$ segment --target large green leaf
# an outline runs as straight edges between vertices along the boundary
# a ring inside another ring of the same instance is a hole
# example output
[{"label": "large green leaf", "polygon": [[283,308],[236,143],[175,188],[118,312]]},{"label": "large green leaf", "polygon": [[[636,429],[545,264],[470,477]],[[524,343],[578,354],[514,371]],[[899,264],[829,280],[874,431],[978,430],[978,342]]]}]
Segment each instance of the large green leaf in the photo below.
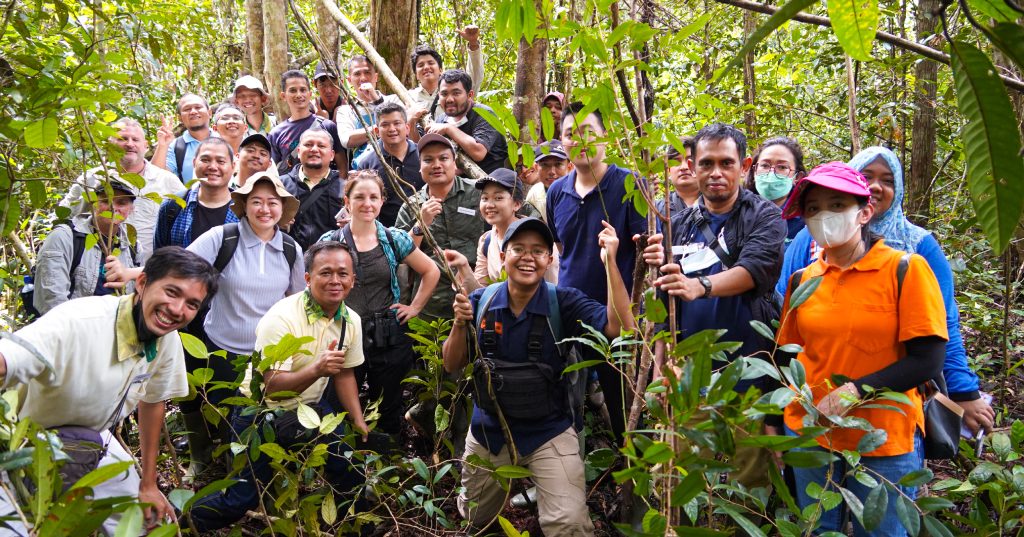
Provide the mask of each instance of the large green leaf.
[{"label": "large green leaf", "polygon": [[1020,16],[1002,0],[967,0],[967,5],[974,13],[976,17],[979,12],[987,17],[1000,22],[1013,22]]},{"label": "large green leaf", "polygon": [[997,47],[1017,65],[1020,69],[1024,70],[1024,26],[1013,23],[997,23],[989,29],[987,33],[990,40]]},{"label": "large green leaf", "polygon": [[871,49],[878,26],[880,15],[877,0],[828,0],[827,7],[830,20],[835,33],[840,43],[848,55],[852,58],[859,61],[868,61],[872,59]]},{"label": "large green leaf", "polygon": [[951,57],[959,110],[967,122],[962,130],[968,169],[968,186],[980,224],[994,251],[1000,255],[1009,244],[1024,209],[1024,160],[1021,156],[1021,140],[1012,106],[997,71],[987,56],[971,44],[954,40],[951,44]]},{"label": "large green leaf", "polygon": [[24,131],[25,141],[29,147],[39,149],[51,146],[56,142],[58,125],[56,119],[52,116],[48,116],[43,119],[34,122],[27,125]]},{"label": "large green leaf", "polygon": [[737,67],[742,64],[743,58],[746,54],[754,50],[757,45],[783,24],[805,9],[816,4],[818,0],[790,0],[752,33],[725,69],[718,73],[716,80],[721,78],[730,68]]}]

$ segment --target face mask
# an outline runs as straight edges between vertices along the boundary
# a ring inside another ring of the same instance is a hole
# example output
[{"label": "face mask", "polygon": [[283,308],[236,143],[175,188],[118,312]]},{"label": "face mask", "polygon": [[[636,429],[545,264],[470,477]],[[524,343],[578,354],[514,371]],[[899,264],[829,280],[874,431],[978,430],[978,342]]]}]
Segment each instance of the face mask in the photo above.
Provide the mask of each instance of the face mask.
[{"label": "face mask", "polygon": [[754,175],[754,179],[756,190],[765,198],[769,200],[776,200],[788,195],[793,186],[794,179],[773,172]]},{"label": "face mask", "polygon": [[858,232],[861,226],[857,222],[857,217],[861,208],[855,205],[841,212],[822,211],[804,220],[810,234],[817,243],[826,247],[831,247],[844,244]]},{"label": "face mask", "polygon": [[448,123],[449,123],[456,127],[459,127],[468,122],[468,118],[464,115],[461,119],[457,120],[455,120],[451,117],[447,118]]}]

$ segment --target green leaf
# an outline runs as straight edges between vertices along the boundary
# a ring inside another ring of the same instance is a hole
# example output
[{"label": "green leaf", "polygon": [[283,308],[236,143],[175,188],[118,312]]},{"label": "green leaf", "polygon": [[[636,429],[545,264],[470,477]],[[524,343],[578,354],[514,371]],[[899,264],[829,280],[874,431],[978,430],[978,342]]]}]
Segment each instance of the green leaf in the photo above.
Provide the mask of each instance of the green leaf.
[{"label": "green leaf", "polygon": [[884,445],[887,440],[887,432],[883,429],[874,429],[862,436],[857,446],[857,451],[864,455],[874,451],[883,445]]},{"label": "green leaf", "polygon": [[871,531],[878,527],[881,523],[887,512],[888,500],[888,495],[887,486],[877,486],[870,491],[864,503],[863,518],[863,525],[866,530]]},{"label": "green leaf", "polygon": [[414,469],[419,476],[425,481],[429,481],[429,470],[425,463],[421,458],[417,457],[410,461]]},{"label": "green leaf", "polygon": [[106,481],[126,472],[134,463],[134,461],[124,461],[102,466],[86,474],[71,487],[72,490],[82,488],[91,488]]},{"label": "green leaf", "polygon": [[209,353],[204,343],[198,338],[190,334],[179,331],[178,333],[181,339],[182,345],[186,352],[190,355],[197,358],[209,358]]},{"label": "green leaf", "polygon": [[522,537],[523,534],[516,529],[509,520],[499,515],[498,519],[500,527],[501,527],[507,537]]},{"label": "green leaf", "polygon": [[336,414],[329,414],[323,418],[318,429],[321,434],[330,434],[343,422],[345,415],[340,413]]},{"label": "green leaf", "polygon": [[334,524],[337,519],[338,512],[334,497],[333,491],[329,491],[324,497],[321,506],[321,515],[324,521],[328,524]]},{"label": "green leaf", "polygon": [[789,308],[789,312],[791,312],[808,299],[820,285],[822,280],[822,276],[816,276],[814,277],[802,282],[792,293],[790,297]]},{"label": "green leaf", "polygon": [[755,320],[750,321],[750,325],[754,330],[756,332],[771,341],[775,342],[775,335],[770,327],[761,321]]},{"label": "green leaf", "polygon": [[877,0],[828,0],[827,5],[828,13],[834,32],[843,48],[850,57],[859,61],[868,61],[872,60],[871,49],[878,26],[880,15]]},{"label": "green leaf", "polygon": [[[550,110],[546,106],[542,106],[540,111],[542,130],[543,138],[550,141],[553,137],[555,132],[555,128],[553,116]],[[549,148],[544,147],[545,152],[550,152]]]},{"label": "green leaf", "polygon": [[954,537],[953,533],[940,521],[932,516],[924,516],[924,527],[932,537]]},{"label": "green leaf", "polygon": [[908,473],[899,480],[899,484],[906,487],[918,487],[932,480],[934,476],[933,472],[927,468],[922,468]]},{"label": "green leaf", "polygon": [[654,323],[660,323],[665,322],[668,314],[665,305],[657,296],[653,289],[649,289],[644,292],[644,307],[647,319]]},{"label": "green leaf", "polygon": [[524,478],[532,476],[532,472],[526,468],[520,466],[508,465],[502,465],[495,469],[494,473],[501,477],[512,479],[515,478]]},{"label": "green leaf", "polygon": [[321,423],[320,417],[314,409],[303,403],[300,403],[296,410],[298,420],[301,425],[308,429],[318,429]]},{"label": "green leaf", "polygon": [[864,507],[860,499],[851,491],[845,488],[840,487],[839,490],[846,504],[850,511],[861,524],[863,527],[863,521]]},{"label": "green leaf", "polygon": [[50,147],[56,142],[58,124],[56,119],[52,116],[46,116],[45,118],[29,124],[25,127],[24,134],[25,140],[27,145],[32,148],[39,149]]},{"label": "green leaf", "polygon": [[132,505],[123,513],[115,531],[115,537],[135,537],[140,535],[142,529],[143,515],[140,505]]},{"label": "green leaf", "polygon": [[582,369],[594,366],[605,363],[605,360],[586,360],[567,366],[562,372],[563,375]]},{"label": "green leaf", "polygon": [[1024,160],[1021,156],[1021,141],[1015,114],[997,70],[986,55],[972,45],[955,39],[951,44],[951,59],[959,109],[966,121],[962,131],[962,135],[968,168],[967,181],[979,223],[997,256],[1004,251],[1013,237],[1024,207]]},{"label": "green leaf", "polygon": [[823,451],[791,451],[783,454],[783,461],[791,466],[799,468],[814,468],[824,466],[840,458],[829,452]]},{"label": "green leaf", "polygon": [[672,457],[673,452],[671,447],[667,443],[658,441],[653,443],[645,449],[642,456],[643,460],[652,465],[661,464],[669,461]]},{"label": "green leaf", "polygon": [[283,447],[276,443],[262,443],[259,447],[260,451],[268,456],[275,461],[293,461],[295,460]]},{"label": "green leaf", "polygon": [[732,505],[721,502],[716,500],[715,505],[720,510],[728,514],[733,521],[745,531],[747,535],[754,537],[766,537],[765,533],[755,524],[751,520],[744,516],[740,510]]},{"label": "green leaf", "polygon": [[896,509],[897,515],[901,523],[907,531],[910,537],[915,537],[920,533],[921,517],[916,509],[912,500],[900,494],[896,503]]},{"label": "green leaf", "polygon": [[680,483],[673,488],[670,500],[672,507],[681,507],[705,490],[706,483],[703,472],[693,471],[686,476]]},{"label": "green leaf", "polygon": [[167,499],[172,505],[180,510],[182,510],[189,500],[195,495],[194,491],[187,489],[174,489],[167,494]]},{"label": "green leaf", "polygon": [[715,78],[716,82],[730,69],[742,65],[743,59],[748,53],[753,51],[757,45],[783,24],[805,9],[819,2],[816,0],[791,0],[774,13],[768,20],[754,31],[729,63],[725,69],[720,70]]},{"label": "green leaf", "polygon": [[1024,69],[1024,26],[1019,25],[1011,22],[1001,22],[996,24],[986,32],[991,42],[1003,51],[1020,69]]},{"label": "green leaf", "polygon": [[967,0],[967,4],[970,9],[976,12],[980,12],[986,17],[1005,23],[1012,23],[1021,16],[1011,8],[1002,0]]}]

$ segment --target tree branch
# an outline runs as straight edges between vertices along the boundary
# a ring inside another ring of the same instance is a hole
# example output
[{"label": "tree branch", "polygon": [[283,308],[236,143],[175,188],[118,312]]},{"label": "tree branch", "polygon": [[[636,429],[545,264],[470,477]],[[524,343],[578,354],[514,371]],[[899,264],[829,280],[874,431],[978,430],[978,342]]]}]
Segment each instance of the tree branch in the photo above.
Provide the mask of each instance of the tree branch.
[{"label": "tree branch", "polygon": [[[875,37],[880,41],[918,54],[924,57],[946,65],[950,65],[950,58],[948,54],[932,48],[879,30]],[[761,4],[750,0],[714,0],[715,2],[761,13],[772,15],[778,11],[778,7]],[[832,27],[831,21],[826,17],[802,13],[793,16],[793,20],[824,27]],[[1024,81],[1002,75],[999,76],[1008,87],[1024,93]]]}]

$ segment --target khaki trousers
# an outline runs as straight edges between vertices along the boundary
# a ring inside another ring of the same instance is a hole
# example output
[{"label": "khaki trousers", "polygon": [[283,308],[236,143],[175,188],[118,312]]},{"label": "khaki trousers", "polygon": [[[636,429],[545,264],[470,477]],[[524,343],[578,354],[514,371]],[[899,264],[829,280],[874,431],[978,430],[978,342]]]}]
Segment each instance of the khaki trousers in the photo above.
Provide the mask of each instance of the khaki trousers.
[{"label": "khaki trousers", "polygon": [[[519,464],[533,472],[532,480],[536,484],[540,525],[546,537],[593,536],[594,530],[586,504],[584,467],[575,430],[571,426],[529,455],[521,458]],[[494,520],[504,506],[506,495],[490,471],[464,462],[462,477],[463,490],[458,497],[458,508],[461,515],[476,529],[482,529]],[[477,441],[470,432],[467,436],[464,460],[475,454],[497,466],[508,465],[512,462],[506,445],[496,456]]]}]

